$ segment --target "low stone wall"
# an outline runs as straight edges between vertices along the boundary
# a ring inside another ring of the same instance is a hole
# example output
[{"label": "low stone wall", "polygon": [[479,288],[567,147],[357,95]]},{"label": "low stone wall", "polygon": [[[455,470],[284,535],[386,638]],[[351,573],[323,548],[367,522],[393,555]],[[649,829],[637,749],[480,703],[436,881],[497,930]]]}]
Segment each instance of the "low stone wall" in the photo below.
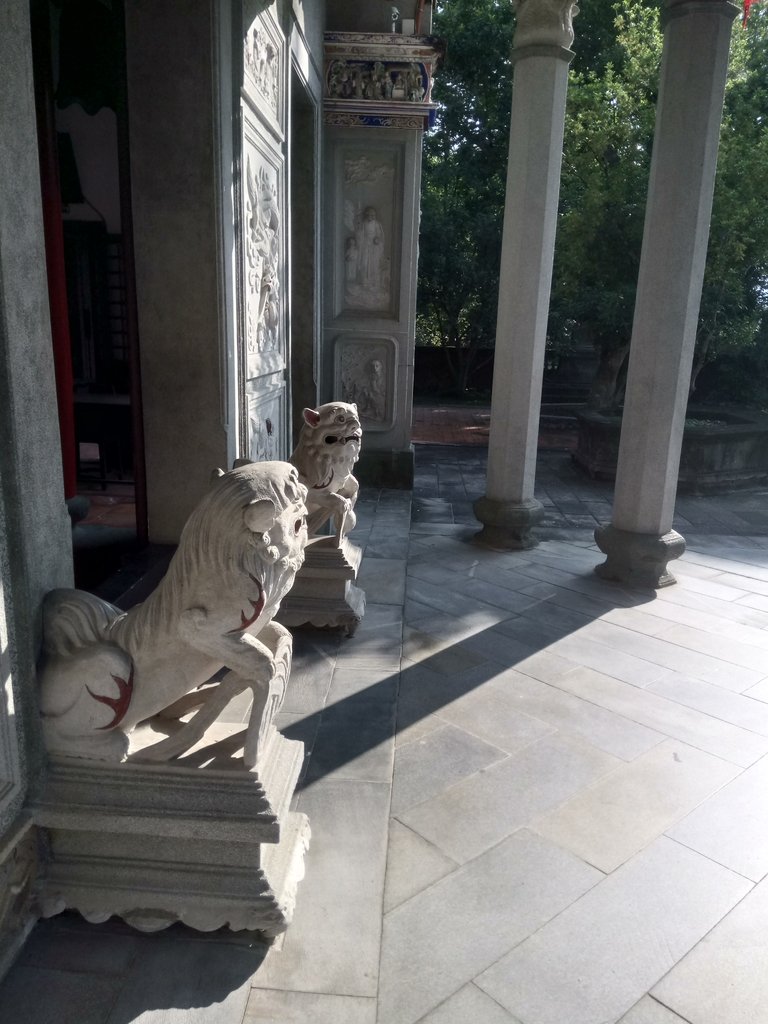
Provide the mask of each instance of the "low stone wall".
[{"label": "low stone wall", "polygon": [[[768,415],[746,410],[693,408],[688,410],[689,421],[684,431],[678,485],[680,491],[687,492],[724,490],[768,481]],[[584,411],[577,414],[578,440],[573,456],[575,462],[593,478],[611,480],[615,478],[621,423],[621,417]]]}]

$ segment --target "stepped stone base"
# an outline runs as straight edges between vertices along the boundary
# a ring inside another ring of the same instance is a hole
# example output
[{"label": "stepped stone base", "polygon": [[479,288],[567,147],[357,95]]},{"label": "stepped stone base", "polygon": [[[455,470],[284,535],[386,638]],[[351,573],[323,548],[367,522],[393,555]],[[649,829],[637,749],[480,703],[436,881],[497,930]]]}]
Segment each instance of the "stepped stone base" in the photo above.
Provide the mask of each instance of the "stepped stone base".
[{"label": "stepped stone base", "polygon": [[63,757],[52,758],[42,795],[34,807],[35,822],[48,830],[49,859],[37,886],[37,902],[44,917],[72,908],[94,923],[116,915],[140,930],[156,931],[179,921],[203,932],[223,927],[260,931],[270,938],[284,931],[292,918],[298,883],[303,876],[303,857],[309,841],[309,823],[304,815],[290,812],[289,806],[303,758],[303,745],[274,732],[259,770],[246,770],[236,752],[245,739],[242,731],[206,745],[205,740],[189,757],[161,765],[133,759],[116,764]]},{"label": "stepped stone base", "polygon": [[342,627],[351,637],[363,617],[365,608],[365,592],[354,585],[362,556],[361,549],[345,538],[341,547],[337,547],[333,537],[318,537],[310,541],[305,550],[305,560],[295,579],[293,587],[283,602],[276,618],[285,626]]}]

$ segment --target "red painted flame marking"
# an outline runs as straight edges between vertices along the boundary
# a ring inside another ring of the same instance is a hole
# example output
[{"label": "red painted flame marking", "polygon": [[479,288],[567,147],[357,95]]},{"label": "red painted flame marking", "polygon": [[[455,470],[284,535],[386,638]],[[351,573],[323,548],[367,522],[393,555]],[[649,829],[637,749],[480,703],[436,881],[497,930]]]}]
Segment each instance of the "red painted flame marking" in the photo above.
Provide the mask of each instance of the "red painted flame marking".
[{"label": "red painted flame marking", "polygon": [[132,695],[134,680],[134,667],[132,666],[128,681],[111,673],[112,678],[118,686],[118,697],[112,697],[104,696],[94,693],[86,684],[86,688],[93,699],[111,708],[114,713],[114,718],[110,723],[98,728],[102,730],[114,728],[121,722],[128,709]]},{"label": "red painted flame marking", "polygon": [[334,473],[333,469],[331,469],[328,478],[323,482],[312,486],[312,489],[323,489],[329,487],[333,481]]},{"label": "red painted flame marking", "polygon": [[265,592],[262,584],[254,575],[249,573],[250,578],[258,586],[259,595],[257,600],[248,599],[253,609],[253,614],[249,618],[241,608],[241,625],[227,632],[232,633],[240,632],[246,629],[255,622],[263,610],[265,605]]}]

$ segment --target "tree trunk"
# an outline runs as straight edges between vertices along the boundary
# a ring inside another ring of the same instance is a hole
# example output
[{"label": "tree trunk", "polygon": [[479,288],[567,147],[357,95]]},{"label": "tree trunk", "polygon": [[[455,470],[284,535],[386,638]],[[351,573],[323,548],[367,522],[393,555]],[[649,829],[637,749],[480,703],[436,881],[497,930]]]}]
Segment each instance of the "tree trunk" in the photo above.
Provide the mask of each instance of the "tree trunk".
[{"label": "tree trunk", "polygon": [[629,342],[618,347],[600,351],[598,366],[592,383],[588,400],[588,407],[594,411],[608,414],[616,412],[619,398],[619,383],[621,372],[629,351]]}]

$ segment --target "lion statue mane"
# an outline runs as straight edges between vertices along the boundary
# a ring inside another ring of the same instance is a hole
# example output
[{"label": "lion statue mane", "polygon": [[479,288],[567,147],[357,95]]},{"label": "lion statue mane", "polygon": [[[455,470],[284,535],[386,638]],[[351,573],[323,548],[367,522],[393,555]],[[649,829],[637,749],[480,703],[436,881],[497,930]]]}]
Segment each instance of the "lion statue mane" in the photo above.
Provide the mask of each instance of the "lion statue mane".
[{"label": "lion statue mane", "polygon": [[315,409],[305,408],[299,439],[290,461],[297,467],[300,481],[307,487],[308,526],[310,537],[316,536],[320,529],[331,519],[337,546],[341,544],[344,536],[354,528],[356,519],[353,509],[360,486],[351,472],[360,454],[362,430],[356,404],[337,401],[324,404]]},{"label": "lion statue mane", "polygon": [[[291,636],[285,628],[272,620],[303,562],[307,537],[305,488],[299,481],[296,468],[284,462],[264,462],[245,465],[219,474],[188,520],[166,575],[146,601],[126,612],[86,592],[64,589],[51,591],[44,600],[40,700],[44,733],[50,752],[80,757],[122,761],[128,754],[131,732],[142,722],[160,723],[167,737],[139,750],[136,757],[163,761],[182,753],[197,742],[234,696],[250,688],[254,702],[246,735],[244,762],[252,768],[281,701],[290,668]],[[197,713],[187,723],[181,718],[197,708]]]}]

